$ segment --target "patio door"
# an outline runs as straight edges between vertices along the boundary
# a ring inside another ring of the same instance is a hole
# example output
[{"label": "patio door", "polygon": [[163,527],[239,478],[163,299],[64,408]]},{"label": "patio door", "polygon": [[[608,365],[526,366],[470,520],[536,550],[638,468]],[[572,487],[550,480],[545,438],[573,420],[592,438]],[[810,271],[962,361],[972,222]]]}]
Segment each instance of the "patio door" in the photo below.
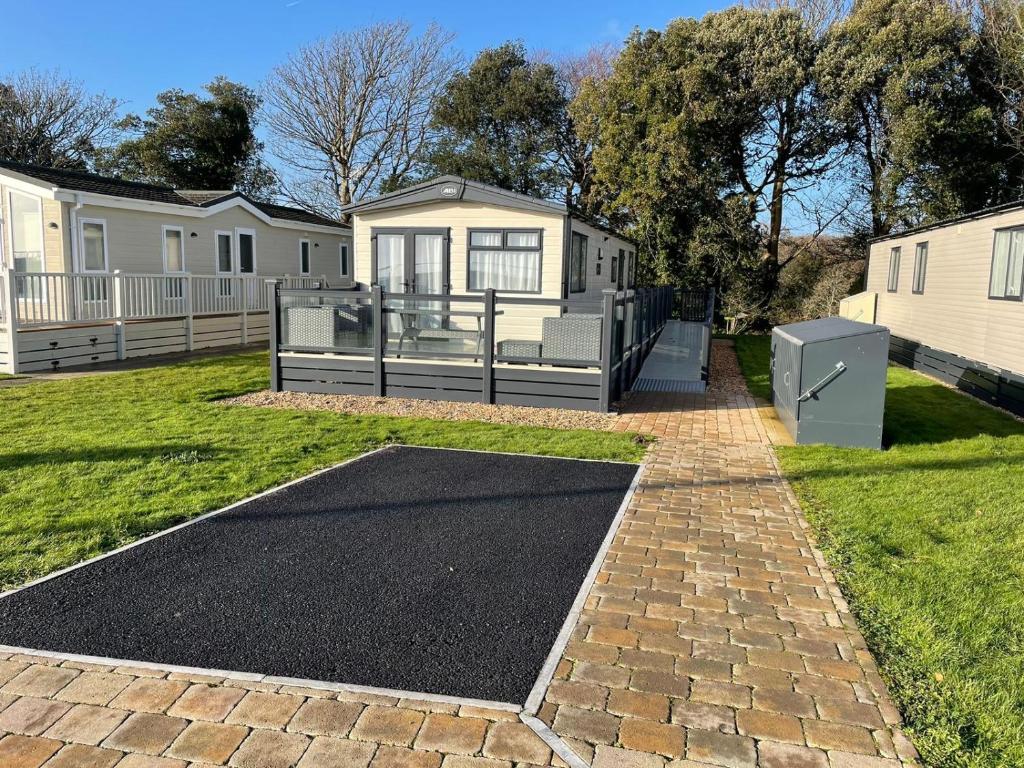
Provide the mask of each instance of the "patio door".
[{"label": "patio door", "polygon": [[[451,293],[450,276],[450,237],[448,229],[426,229],[422,228],[396,229],[373,229],[372,282],[380,286],[385,294],[447,294]],[[448,302],[437,300],[402,300],[399,306],[394,298],[389,304],[390,309],[407,308],[414,311],[404,317],[393,316],[389,321],[390,330],[401,332],[401,324],[415,323],[419,328],[434,328],[447,326],[447,319],[435,313],[445,309]]]}]

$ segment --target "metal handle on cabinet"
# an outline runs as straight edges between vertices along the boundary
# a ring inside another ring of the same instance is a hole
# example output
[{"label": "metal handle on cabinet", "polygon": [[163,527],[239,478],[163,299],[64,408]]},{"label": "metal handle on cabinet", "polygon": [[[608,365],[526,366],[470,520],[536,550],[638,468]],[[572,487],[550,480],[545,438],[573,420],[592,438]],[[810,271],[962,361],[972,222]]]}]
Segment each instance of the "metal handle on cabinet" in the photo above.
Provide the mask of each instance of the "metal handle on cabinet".
[{"label": "metal handle on cabinet", "polygon": [[798,402],[804,402],[812,397],[825,386],[845,371],[847,367],[844,362],[839,361],[833,370],[831,371],[817,383],[811,387],[798,398]]}]

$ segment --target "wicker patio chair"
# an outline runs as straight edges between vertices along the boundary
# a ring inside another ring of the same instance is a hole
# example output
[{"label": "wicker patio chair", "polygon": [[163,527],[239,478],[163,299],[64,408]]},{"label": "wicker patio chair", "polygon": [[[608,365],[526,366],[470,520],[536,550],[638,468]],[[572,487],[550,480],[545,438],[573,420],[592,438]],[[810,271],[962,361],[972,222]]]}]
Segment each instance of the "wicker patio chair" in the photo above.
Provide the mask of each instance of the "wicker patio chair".
[{"label": "wicker patio chair", "polygon": [[285,340],[286,345],[294,347],[329,348],[335,344],[335,313],[332,307],[322,306],[318,307],[291,307],[284,309],[287,323],[287,336]]}]

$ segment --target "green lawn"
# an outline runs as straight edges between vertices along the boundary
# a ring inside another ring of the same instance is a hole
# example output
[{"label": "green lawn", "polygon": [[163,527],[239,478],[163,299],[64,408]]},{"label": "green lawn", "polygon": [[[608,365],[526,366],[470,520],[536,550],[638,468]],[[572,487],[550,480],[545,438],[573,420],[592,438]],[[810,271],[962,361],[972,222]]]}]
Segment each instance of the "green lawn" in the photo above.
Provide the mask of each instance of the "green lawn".
[{"label": "green lawn", "polygon": [[266,354],[252,353],[157,368],[0,389],[2,436],[0,443],[0,585],[11,586],[76,562],[236,500],[389,442],[589,458],[639,461],[644,450],[626,433],[573,431],[406,418],[355,416],[221,405],[216,399],[266,387],[268,370]]},{"label": "green lawn", "polygon": [[[778,454],[864,631],[926,763],[935,766],[1024,766],[1024,424],[913,372],[891,367],[888,378],[884,451],[811,447],[780,447]],[[768,337],[749,337],[737,340],[737,351],[752,390],[765,395],[768,360]]]}]

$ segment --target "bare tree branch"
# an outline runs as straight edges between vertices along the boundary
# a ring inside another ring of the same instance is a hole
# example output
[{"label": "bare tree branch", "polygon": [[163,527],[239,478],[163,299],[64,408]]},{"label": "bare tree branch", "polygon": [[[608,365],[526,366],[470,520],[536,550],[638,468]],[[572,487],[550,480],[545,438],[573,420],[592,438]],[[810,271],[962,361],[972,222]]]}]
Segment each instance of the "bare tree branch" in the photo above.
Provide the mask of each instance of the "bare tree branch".
[{"label": "bare tree branch", "polygon": [[339,208],[409,174],[418,163],[429,136],[430,116],[440,92],[460,63],[452,49],[453,35],[433,25],[418,37],[412,36],[410,25],[401,21],[381,23],[328,38],[302,48],[274,70],[263,90],[273,153],[292,173],[283,180],[284,195],[293,203],[325,215],[337,217]]},{"label": "bare tree branch", "polygon": [[58,71],[44,71],[30,69],[0,81],[0,158],[24,163],[56,167],[88,168],[98,151],[111,144],[117,135],[116,120],[121,102],[101,93],[89,95],[81,82],[65,77]]}]

